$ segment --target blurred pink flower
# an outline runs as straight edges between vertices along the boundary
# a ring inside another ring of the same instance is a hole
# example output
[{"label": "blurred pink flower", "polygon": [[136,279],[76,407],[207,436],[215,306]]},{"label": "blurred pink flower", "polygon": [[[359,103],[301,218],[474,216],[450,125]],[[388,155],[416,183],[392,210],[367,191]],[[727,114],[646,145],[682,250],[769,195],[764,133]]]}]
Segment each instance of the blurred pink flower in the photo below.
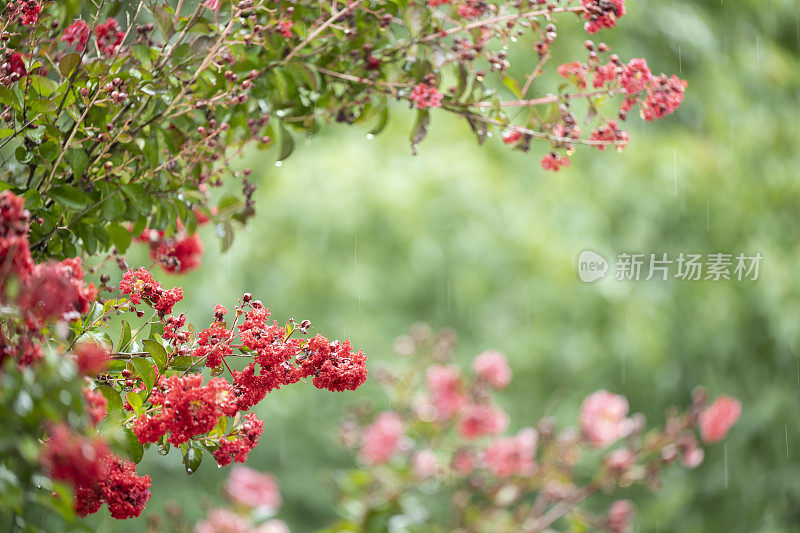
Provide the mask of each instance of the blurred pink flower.
[{"label": "blurred pink flower", "polygon": [[398,451],[404,431],[402,421],[395,412],[384,412],[379,414],[375,421],[365,428],[361,451],[361,458],[366,463],[372,465],[387,463]]},{"label": "blurred pink flower", "polygon": [[432,450],[422,450],[417,452],[412,459],[412,471],[415,477],[422,480],[428,479],[434,476],[438,469],[438,462],[436,456]]},{"label": "blurred pink flower", "polygon": [[513,475],[529,476],[535,472],[535,458],[538,435],[535,429],[529,428],[524,428],[515,436],[502,438],[487,446],[483,454],[483,461],[486,468],[497,477],[507,477]]},{"label": "blurred pink flower", "polygon": [[460,474],[467,475],[473,472],[475,468],[475,461],[471,453],[466,450],[460,450],[452,457],[452,468]]},{"label": "blurred pink flower", "polygon": [[605,390],[600,390],[588,396],[584,401],[581,407],[580,418],[580,427],[587,440],[592,444],[598,447],[605,447],[630,434],[633,428],[633,421],[627,417],[629,408],[628,403],[624,396],[613,394]]},{"label": "blurred pink flower", "polygon": [[623,473],[629,470],[635,463],[635,454],[629,450],[623,448],[623,449],[614,450],[606,457],[605,462],[606,467],[619,473]]},{"label": "blurred pink flower", "polygon": [[429,366],[426,377],[427,386],[431,393],[431,401],[437,412],[437,420],[444,421],[452,417],[462,406],[465,402],[465,397],[462,391],[462,386],[459,367],[454,365],[441,366]]},{"label": "blurred pink flower", "polygon": [[215,11],[219,10],[221,6],[221,0],[206,0],[206,4],[205,2],[206,7]]},{"label": "blurred pink flower", "polygon": [[726,396],[720,396],[716,401],[702,412],[699,419],[700,431],[701,437],[704,442],[709,443],[717,442],[723,439],[727,433],[740,417],[741,411],[741,404],[737,399]]},{"label": "blurred pink flower", "polygon": [[490,405],[470,404],[463,411],[463,416],[458,427],[459,434],[463,437],[469,439],[473,439],[488,435],[495,435],[500,433],[505,430],[508,425],[509,420],[507,414],[499,408]]},{"label": "blurred pink flower", "polygon": [[512,377],[512,373],[505,355],[495,350],[487,350],[475,358],[472,365],[473,370],[478,379],[486,382],[496,389],[504,389],[510,382]]},{"label": "blurred pink flower", "polygon": [[286,523],[278,519],[271,519],[252,530],[252,533],[290,533],[289,528]]},{"label": "blurred pink flower", "polygon": [[261,473],[245,466],[235,465],[232,470],[225,484],[225,492],[234,503],[253,508],[264,507],[274,511],[281,506],[281,497],[278,490],[278,482],[272,475]]},{"label": "blurred pink flower", "polygon": [[251,525],[249,521],[235,513],[227,509],[213,509],[208,514],[206,519],[195,526],[195,533],[251,533]]},{"label": "blurred pink flower", "polygon": [[634,511],[632,503],[628,500],[616,500],[610,507],[606,524],[609,531],[613,533],[623,533],[630,531],[633,519]]}]

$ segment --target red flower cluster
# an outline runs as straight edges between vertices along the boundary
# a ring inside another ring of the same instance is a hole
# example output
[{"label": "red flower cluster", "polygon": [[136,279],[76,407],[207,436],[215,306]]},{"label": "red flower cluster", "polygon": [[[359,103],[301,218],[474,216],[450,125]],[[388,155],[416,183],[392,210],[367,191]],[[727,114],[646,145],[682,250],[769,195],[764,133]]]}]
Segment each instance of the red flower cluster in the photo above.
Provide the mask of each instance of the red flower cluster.
[{"label": "red flower cluster", "polygon": [[488,5],[486,1],[482,0],[466,0],[463,4],[459,5],[457,11],[459,15],[464,19],[469,20],[477,18],[487,11]]},{"label": "red flower cluster", "polygon": [[5,290],[11,277],[19,281],[19,292],[14,301],[24,319],[22,324],[12,323],[9,331],[17,335],[15,344],[9,341],[0,332],[0,363],[8,357],[16,357],[20,365],[30,365],[43,355],[40,344],[42,327],[51,320],[71,320],[90,310],[92,301],[96,298],[97,292],[93,284],[84,285],[84,274],[80,258],[68,259],[58,262],[35,265],[31,257],[28,238],[29,213],[24,209],[24,200],[5,190],[0,196],[0,301],[6,301]]},{"label": "red flower cluster", "polygon": [[[592,132],[591,140],[596,141],[604,141],[613,142],[620,152],[628,144],[629,140],[627,132],[618,128],[616,120],[611,120],[605,125],[598,128]],[[608,146],[605,145],[597,145],[597,148],[602,151]]]},{"label": "red flower cluster", "polygon": [[87,406],[87,413],[93,425],[97,425],[107,414],[107,400],[99,390],[84,388],[82,392]]},{"label": "red flower cluster", "polygon": [[90,36],[90,27],[86,22],[80,19],[77,19],[65,30],[62,36],[61,41],[66,43],[71,46],[79,52],[82,52],[85,48]]},{"label": "red flower cluster", "polygon": [[214,452],[214,456],[220,466],[225,466],[230,465],[233,461],[241,463],[245,462],[249,452],[257,445],[260,437],[263,433],[263,422],[256,417],[254,413],[248,413],[245,417],[234,438],[223,438],[220,442],[219,448]]},{"label": "red flower cluster", "polygon": [[[182,228],[180,222],[178,233],[167,238],[164,231],[146,230],[136,239],[149,244],[151,258],[159,262],[162,267],[169,272],[178,273],[185,273],[198,267],[201,263],[204,249],[202,241],[197,233],[189,235]],[[197,219],[201,224],[204,222]],[[204,221],[209,221],[206,217]]]},{"label": "red flower cluster", "polygon": [[656,119],[660,119],[667,115],[672,113],[682,104],[685,90],[688,85],[688,81],[680,79],[674,75],[667,77],[664,73],[659,76],[653,78],[647,88],[647,95],[645,101],[641,107],[642,117],[646,120],[651,121]]},{"label": "red flower cluster", "polygon": [[151,393],[149,401],[157,408],[158,413],[144,414],[135,420],[133,430],[141,443],[156,442],[169,431],[168,443],[178,445],[188,442],[191,438],[208,433],[215,427],[222,415],[233,416],[237,411],[235,397],[230,383],[221,378],[212,378],[204,387],[202,374],[192,374],[184,377],[179,376],[161,377]]},{"label": "red flower cluster", "polygon": [[416,107],[419,109],[433,108],[440,107],[443,96],[436,87],[425,83],[419,83],[413,90],[409,96],[410,100],[415,103]]},{"label": "red flower cluster", "polygon": [[105,23],[98,25],[95,29],[95,34],[97,38],[97,43],[100,50],[106,57],[112,57],[115,53],[118,47],[124,39],[125,33],[120,30],[118,23],[115,19],[109,18]]},{"label": "red flower cluster", "polygon": [[590,33],[596,33],[603,28],[610,28],[615,26],[617,19],[626,14],[625,4],[624,0],[582,0],[582,4],[584,8],[584,17],[587,21],[584,26],[585,30]]},{"label": "red flower cluster", "polygon": [[151,481],[149,476],[140,477],[136,475],[135,465],[127,460],[114,456],[102,439],[96,438],[90,439],[74,433],[65,425],[59,425],[52,428],[40,456],[40,461],[51,478],[71,483],[75,489],[74,507],[79,517],[97,512],[104,502],[108,504],[112,518],[123,519],[139,516],[149,498]]},{"label": "red flower cluster", "polygon": [[37,23],[42,10],[41,3],[37,0],[21,0],[17,3],[11,2],[6,6],[9,18],[18,17],[21,24],[29,26],[34,25]]},{"label": "red flower cluster", "polygon": [[175,304],[183,299],[183,291],[181,287],[169,289],[165,289],[156,281],[148,270],[142,267],[135,271],[130,269],[124,274],[119,286],[120,293],[129,295],[131,303],[138,304],[144,300],[148,303],[162,316],[170,314]]},{"label": "red flower cluster", "polygon": [[561,76],[575,81],[577,86],[582,89],[587,87],[586,74],[587,76],[587,69],[577,61],[573,61],[573,62],[560,65],[557,69],[557,73]]},{"label": "red flower cluster", "polygon": [[109,361],[109,354],[107,350],[93,342],[85,342],[77,345],[74,350],[74,357],[80,373],[87,376],[93,376],[105,369]]},{"label": "red flower cluster", "polygon": [[558,171],[561,167],[567,167],[570,165],[570,161],[568,157],[562,156],[558,156],[556,153],[552,152],[543,157],[540,163],[543,169],[548,170]]},{"label": "red flower cluster", "polygon": [[0,85],[9,86],[27,75],[27,70],[21,54],[17,52],[11,52],[10,50],[6,50],[4,54],[4,59],[0,67]]}]

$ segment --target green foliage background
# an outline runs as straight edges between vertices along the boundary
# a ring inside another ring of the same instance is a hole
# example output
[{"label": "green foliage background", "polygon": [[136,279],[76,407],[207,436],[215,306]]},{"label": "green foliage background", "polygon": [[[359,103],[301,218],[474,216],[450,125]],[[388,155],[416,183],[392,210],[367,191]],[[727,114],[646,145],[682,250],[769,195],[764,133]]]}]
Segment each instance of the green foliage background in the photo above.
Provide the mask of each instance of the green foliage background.
[{"label": "green foliage background", "polygon": [[[250,290],[271,307],[276,318],[309,318],[318,333],[349,337],[369,354],[372,368],[391,363],[393,338],[419,319],[458,330],[458,354],[464,361],[490,346],[508,353],[516,379],[501,400],[517,426],[533,423],[554,398],[557,416],[569,424],[583,395],[602,387],[627,395],[633,408],[658,423],[668,405],[686,405],[696,384],[741,398],[744,414],[725,444],[708,447],[705,463],[695,471],[670,470],[662,493],[638,498],[638,531],[800,531],[800,295],[798,233],[800,147],[800,6],[793,0],[630,1],[617,30],[601,34],[622,58],[645,56],[655,72],[679,73],[690,81],[685,104],[675,116],[647,126],[634,116],[628,121],[632,142],[624,154],[578,151],[568,172],[544,173],[537,164],[546,147],[534,144],[535,155],[512,152],[495,138],[479,149],[465,124],[434,114],[432,128],[417,157],[411,157],[406,138],[413,113],[397,109],[386,132],[369,141],[358,128],[332,127],[311,141],[299,140],[296,153],[279,168],[273,167],[274,154],[253,153],[245,163],[259,176],[258,213],[224,256],[218,254],[212,228],[202,229],[208,252],[201,270],[166,282],[184,285],[192,321],[208,320],[214,302],[233,305],[234,296]],[[266,422],[266,432],[247,464],[279,475],[286,503],[281,514],[296,531],[310,531],[333,521],[332,471],[353,466],[352,459],[335,445],[336,423],[345,402],[379,398],[374,385],[352,394],[338,395],[297,386],[271,394],[258,413]],[[759,252],[765,257],[758,282],[604,281],[586,286],[576,278],[577,255],[588,247],[611,258],[620,252]],[[189,480],[177,457],[149,455],[139,469],[154,476],[153,496],[145,514],[162,513],[166,502],[178,501],[187,517],[197,518],[220,499],[220,486],[227,473],[207,463]],[[582,35],[566,21],[559,26],[560,50],[571,58],[582,55]],[[103,530],[141,531],[142,522],[113,523],[104,510],[87,524]]]}]

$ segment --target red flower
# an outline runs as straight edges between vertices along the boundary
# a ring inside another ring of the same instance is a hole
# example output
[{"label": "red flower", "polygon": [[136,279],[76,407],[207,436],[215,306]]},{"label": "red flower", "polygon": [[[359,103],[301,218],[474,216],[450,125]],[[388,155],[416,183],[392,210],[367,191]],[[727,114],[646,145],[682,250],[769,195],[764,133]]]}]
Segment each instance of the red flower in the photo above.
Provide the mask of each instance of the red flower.
[{"label": "red flower", "polygon": [[551,152],[542,158],[540,162],[543,169],[548,170],[558,171],[562,167],[568,167],[570,164],[570,160],[566,157],[560,157],[556,154]]},{"label": "red flower", "polygon": [[614,26],[618,18],[626,14],[625,4],[624,0],[582,0],[582,4],[584,8],[584,17],[587,21],[584,26],[585,30],[590,33],[596,33],[603,28],[610,28]]},{"label": "red flower", "polygon": [[54,479],[68,482],[76,486],[88,485],[105,476],[107,472],[107,461],[111,454],[105,442],[98,438],[90,439],[73,432],[64,424],[60,424],[51,428],[49,437],[46,441],[40,455],[40,461],[48,475]]},{"label": "red flower", "polygon": [[439,422],[446,421],[457,413],[465,403],[466,399],[462,390],[462,385],[459,366],[454,365],[446,366],[432,366],[428,368],[426,376],[426,384],[431,394],[431,401],[436,411],[436,417]]},{"label": "red flower", "polygon": [[483,462],[487,469],[495,476],[499,478],[508,477],[513,475],[528,476],[534,473],[536,466],[535,459],[538,434],[533,428],[524,428],[515,436],[499,439],[485,449],[483,455]]},{"label": "red flower", "polygon": [[660,119],[669,114],[673,113],[681,105],[688,82],[680,79],[674,75],[668,78],[666,75],[662,74],[653,78],[647,88],[647,96],[645,101],[641,107],[641,112],[644,119],[650,121],[656,119]]},{"label": "red flower", "polygon": [[99,483],[104,499],[108,506],[111,516],[116,519],[125,519],[139,516],[144,508],[151,495],[150,488],[152,479],[148,476],[139,477],[136,472],[134,463],[124,459],[117,458],[110,466],[108,476]]},{"label": "red flower", "polygon": [[343,342],[335,341],[331,343],[320,334],[308,342],[309,355],[302,363],[302,372],[304,377],[314,374],[313,385],[319,389],[327,389],[333,391],[354,390],[364,383],[367,377],[366,357],[361,350],[354,354],[349,339]]},{"label": "red flower", "polygon": [[219,11],[219,10],[221,6],[221,0],[206,0],[205,5],[206,7],[215,11]]},{"label": "red flower", "polygon": [[634,58],[628,64],[623,67],[621,78],[621,83],[627,94],[635,94],[640,92],[646,88],[652,77],[652,75],[645,59]]},{"label": "red flower", "polygon": [[155,310],[159,312],[160,316],[165,316],[171,313],[174,306],[177,302],[183,299],[183,292],[182,288],[178,287],[166,290],[162,288],[149,271],[142,267],[135,271],[129,269],[124,275],[119,285],[120,293],[129,295],[131,303],[136,304],[140,303],[144,300],[151,304]]},{"label": "red flower", "polygon": [[232,354],[233,350],[229,344],[233,337],[233,332],[226,329],[224,323],[220,322],[215,322],[208,328],[202,330],[198,336],[198,346],[192,353],[192,357],[206,357],[206,366],[210,368],[215,368],[222,364],[224,356]]},{"label": "red flower", "polygon": [[95,27],[95,34],[97,37],[97,43],[100,50],[106,57],[112,57],[123,40],[125,35],[120,29],[117,20],[110,18],[104,23]]},{"label": "red flower", "polygon": [[619,74],[619,67],[610,61],[608,64],[599,66],[597,68],[593,82],[593,87],[598,88],[602,87],[607,83],[616,80]]},{"label": "red flower", "polygon": [[459,424],[458,431],[461,436],[467,439],[473,439],[488,435],[495,435],[505,430],[509,422],[508,417],[504,411],[491,405],[471,404],[466,407],[462,418]]},{"label": "red flower", "polygon": [[704,442],[709,443],[717,442],[723,439],[731,428],[739,418],[741,413],[741,404],[737,399],[726,396],[720,396],[715,402],[701,413],[699,420],[701,438]]},{"label": "red flower", "polygon": [[85,387],[82,392],[87,406],[87,412],[93,425],[97,425],[107,414],[107,400],[99,390],[92,390]]},{"label": "red flower", "polygon": [[24,281],[29,278],[32,273],[34,266],[30,253],[27,235],[29,220],[29,212],[24,209],[24,198],[19,197],[8,191],[3,191],[0,195],[0,266],[0,296],[4,285],[4,281],[11,273]]},{"label": "red flower", "polygon": [[97,291],[93,284],[84,285],[83,280],[84,276],[81,259],[76,258],[64,260],[58,263],[48,263],[35,266],[32,274],[22,286],[18,302],[21,309],[26,313],[26,317],[31,325],[39,326],[52,319],[69,321],[78,318],[80,314],[86,314],[91,308],[91,304],[97,295]]},{"label": "red flower", "polygon": [[433,108],[440,107],[443,96],[437,89],[438,88],[423,83],[421,83],[415,87],[409,96],[410,100],[415,103],[416,107],[419,109]]},{"label": "red flower", "polygon": [[465,0],[464,4],[458,6],[458,14],[464,19],[468,20],[476,18],[482,15],[487,10],[487,3],[482,0]]},{"label": "red flower", "polygon": [[214,452],[214,456],[220,466],[227,466],[233,461],[242,463],[245,462],[248,454],[257,444],[261,435],[263,434],[263,422],[256,417],[254,413],[247,413],[241,426],[237,431],[237,435],[234,439],[225,438],[221,439],[219,448]]},{"label": "red flower", "polygon": [[66,43],[81,53],[84,50],[89,38],[91,30],[88,24],[84,21],[80,19],[77,19],[65,30],[62,36],[61,41]]},{"label": "red flower", "polygon": [[[617,122],[615,120],[611,120],[607,125],[600,127],[592,132],[591,140],[596,141],[602,141],[613,142],[620,152],[628,143],[629,141],[628,133],[618,128]],[[608,146],[606,145],[596,145],[597,148],[602,151]]]},{"label": "red flower", "polygon": [[6,51],[5,59],[0,67],[0,84],[9,86],[27,75],[27,71],[21,54],[17,52],[9,53],[11,52]]},{"label": "red flower", "polygon": [[384,412],[379,414],[373,423],[365,428],[360,454],[362,461],[370,465],[384,464],[389,462],[399,449],[404,430],[401,418],[395,412]]},{"label": "red flower", "polygon": [[427,2],[428,6],[432,8],[441,5],[449,4],[451,0],[427,0]]},{"label": "red flower", "polygon": [[580,62],[574,61],[574,62],[562,64],[557,69],[557,73],[561,76],[572,80],[578,87],[582,89],[587,87],[586,77],[587,69]]},{"label": "red flower", "polygon": [[508,144],[514,144],[522,137],[522,133],[518,131],[509,131],[502,136],[503,143]]},{"label": "red flower", "polygon": [[93,376],[105,369],[109,361],[109,352],[97,344],[92,342],[85,342],[77,345],[74,350],[74,357],[80,373],[87,376]]},{"label": "red flower", "polygon": [[36,0],[22,0],[20,3],[21,16],[20,20],[21,24],[30,26],[36,24],[42,9],[40,3]]},{"label": "red flower", "polygon": [[184,273],[196,268],[201,264],[202,256],[204,249],[202,241],[198,234],[187,235],[181,231],[176,238],[156,241],[151,243],[151,257],[155,260],[160,260],[166,271]]},{"label": "red flower", "polygon": [[288,38],[292,37],[292,33],[293,21],[284,19],[277,22],[277,27],[279,32],[283,37]]}]

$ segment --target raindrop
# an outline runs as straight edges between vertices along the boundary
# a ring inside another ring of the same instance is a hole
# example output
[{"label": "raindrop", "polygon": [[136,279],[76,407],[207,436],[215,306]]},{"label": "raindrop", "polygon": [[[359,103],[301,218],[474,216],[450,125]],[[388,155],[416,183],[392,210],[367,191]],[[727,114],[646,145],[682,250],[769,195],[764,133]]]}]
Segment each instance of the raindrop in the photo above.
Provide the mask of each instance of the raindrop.
[{"label": "raindrop", "polygon": [[514,36],[512,36],[511,38],[510,36],[510,41],[515,43],[519,40]]},{"label": "raindrop", "polygon": [[366,136],[367,139],[370,140],[374,138],[374,135],[371,133],[367,133]]},{"label": "raindrop", "polygon": [[278,117],[282,117],[285,116],[285,111],[283,110],[278,110],[277,109],[276,114]]},{"label": "raindrop", "polygon": [[281,167],[283,163],[282,161],[276,161],[275,164],[276,167]]}]

